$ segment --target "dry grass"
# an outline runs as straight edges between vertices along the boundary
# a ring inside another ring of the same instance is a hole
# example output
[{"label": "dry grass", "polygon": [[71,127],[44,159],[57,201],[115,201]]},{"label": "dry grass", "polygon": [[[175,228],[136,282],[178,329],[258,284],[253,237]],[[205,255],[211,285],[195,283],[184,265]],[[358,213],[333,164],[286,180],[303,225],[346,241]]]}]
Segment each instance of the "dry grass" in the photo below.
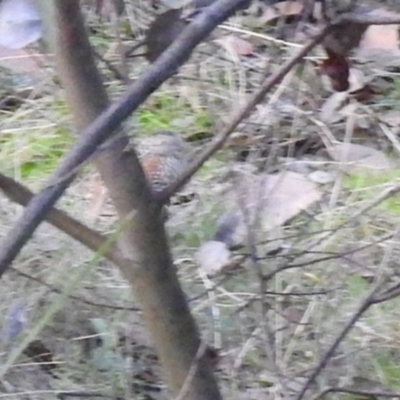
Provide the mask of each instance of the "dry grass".
[{"label": "dry grass", "polygon": [[[360,213],[385,188],[398,180],[396,176],[359,185],[338,176],[334,182],[323,185],[324,196],[321,202],[276,232],[283,249],[277,254],[268,255],[265,245],[256,243],[253,260],[249,257],[218,286],[220,277],[210,280],[200,276],[193,260],[198,245],[213,237],[216,221],[224,210],[223,198],[235,195],[224,176],[239,160],[254,164],[260,170],[279,171],[288,160],[297,160],[307,167],[318,164],[331,171],[337,170],[318,149],[322,147],[318,127],[310,122],[310,115],[318,119],[318,111],[327,94],[317,79],[311,61],[306,62],[287,77],[239,129],[245,141],[233,142],[204,167],[183,193],[196,194],[191,202],[171,206],[168,226],[172,249],[181,279],[205,339],[222,350],[218,369],[224,394],[239,399],[266,398],[296,394],[311,369],[320,359],[376,279],[398,280],[398,229],[397,202],[379,205]],[[159,399],[160,375],[151,343],[141,322],[140,312],[128,310],[137,306],[127,284],[114,267],[48,225],[43,224],[2,281],[0,296],[0,327],[7,329],[7,316],[18,301],[23,301],[26,318],[21,334],[10,342],[1,344],[1,366],[11,368],[0,384],[0,396],[14,398],[54,398],[57,390],[93,391],[130,398],[131,391]],[[258,49],[254,58],[234,60],[216,43],[203,44],[177,76],[162,87],[127,123],[134,137],[162,128],[174,129],[188,138],[199,132],[217,131],[224,122],[224,116],[259,84],[263,74],[275,70],[291,52],[291,47],[262,38],[252,38]],[[42,79],[48,90],[37,100],[28,100],[16,111],[1,116],[1,171],[20,178],[36,190],[71,143],[71,122],[60,90],[47,75]],[[395,299],[371,309],[355,326],[317,382],[317,387],[344,386],[360,389],[400,391],[399,348],[399,300]],[[114,215],[99,215],[94,223],[88,212],[93,200],[93,171],[87,168],[62,201],[62,207],[78,218],[106,232],[116,227]],[[40,340],[51,352],[58,365],[52,371],[61,379],[54,379],[23,354],[23,348],[33,340]],[[22,210],[1,197],[0,235],[4,237]],[[280,269],[266,284],[261,307],[259,271],[266,275]],[[146,64],[134,61],[130,65],[133,79],[139,76]],[[116,95],[124,89],[106,73],[111,94]],[[344,122],[330,127],[337,139],[344,138]],[[381,139],[368,136],[363,143],[376,146]],[[310,150],[305,155],[299,152],[299,144],[310,143]],[[374,112],[381,107],[379,100],[370,106]],[[235,27],[247,28],[237,19]],[[196,141],[193,146],[202,146],[203,141]],[[63,292],[55,293],[48,285]],[[390,95],[399,98],[395,89]]]}]

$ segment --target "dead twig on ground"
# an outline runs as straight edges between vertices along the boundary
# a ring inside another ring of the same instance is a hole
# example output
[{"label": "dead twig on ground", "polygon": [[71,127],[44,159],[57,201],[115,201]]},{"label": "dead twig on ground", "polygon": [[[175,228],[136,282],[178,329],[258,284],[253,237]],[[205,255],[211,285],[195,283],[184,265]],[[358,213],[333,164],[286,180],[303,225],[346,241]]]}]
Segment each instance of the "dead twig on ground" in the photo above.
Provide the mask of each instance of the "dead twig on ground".
[{"label": "dead twig on ground", "polygon": [[311,400],[318,400],[324,398],[327,394],[332,393],[341,393],[353,395],[360,397],[371,398],[377,398],[381,397],[388,398],[400,398],[400,393],[390,392],[391,391],[367,390],[359,390],[348,388],[342,387],[344,388],[338,387],[331,387],[323,391],[317,396]]}]

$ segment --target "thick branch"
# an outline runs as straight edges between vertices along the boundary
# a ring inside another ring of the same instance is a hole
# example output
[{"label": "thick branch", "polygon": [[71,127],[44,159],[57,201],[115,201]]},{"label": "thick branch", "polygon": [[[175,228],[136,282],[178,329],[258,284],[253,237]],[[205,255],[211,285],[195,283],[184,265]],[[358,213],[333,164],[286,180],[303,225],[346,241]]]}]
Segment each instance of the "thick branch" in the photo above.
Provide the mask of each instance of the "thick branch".
[{"label": "thick branch", "polygon": [[[75,219],[62,210],[56,209],[51,209],[45,219],[52,225],[95,252],[97,252],[100,248],[106,244],[107,238],[95,230],[92,229]],[[0,173],[0,188],[9,199],[23,206],[27,205],[34,195],[28,188],[11,178]],[[126,261],[119,250],[115,245],[103,252],[105,257],[116,264],[121,266],[126,265]]]}]

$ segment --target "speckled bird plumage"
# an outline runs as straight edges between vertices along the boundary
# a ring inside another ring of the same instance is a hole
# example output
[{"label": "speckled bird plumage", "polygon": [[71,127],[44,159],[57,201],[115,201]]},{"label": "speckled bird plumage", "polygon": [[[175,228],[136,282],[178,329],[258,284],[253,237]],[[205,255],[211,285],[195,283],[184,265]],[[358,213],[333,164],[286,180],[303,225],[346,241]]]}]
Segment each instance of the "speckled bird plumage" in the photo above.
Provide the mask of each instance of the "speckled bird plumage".
[{"label": "speckled bird plumage", "polygon": [[137,150],[146,176],[150,183],[152,188],[155,192],[159,192],[168,187],[187,166],[192,154],[191,146],[174,133],[167,131],[162,131],[141,141],[137,146]]}]

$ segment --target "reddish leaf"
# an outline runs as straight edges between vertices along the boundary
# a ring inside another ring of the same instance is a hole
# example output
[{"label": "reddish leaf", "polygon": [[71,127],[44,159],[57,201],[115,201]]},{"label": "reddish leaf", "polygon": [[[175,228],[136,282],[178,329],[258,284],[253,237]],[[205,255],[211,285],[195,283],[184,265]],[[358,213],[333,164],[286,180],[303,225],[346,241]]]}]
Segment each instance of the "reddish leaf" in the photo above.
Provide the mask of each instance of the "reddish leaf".
[{"label": "reddish leaf", "polygon": [[348,61],[345,56],[340,55],[334,53],[327,49],[328,58],[321,64],[321,71],[325,74],[331,79],[332,87],[335,91],[341,92],[349,89],[349,72],[350,70]]},{"label": "reddish leaf", "polygon": [[331,79],[333,89],[336,91],[345,91],[349,89],[349,62],[347,58],[352,50],[360,45],[361,40],[366,30],[368,25],[350,22],[344,22],[335,26],[331,32],[327,35],[322,44],[328,56],[321,66],[322,71]]}]

